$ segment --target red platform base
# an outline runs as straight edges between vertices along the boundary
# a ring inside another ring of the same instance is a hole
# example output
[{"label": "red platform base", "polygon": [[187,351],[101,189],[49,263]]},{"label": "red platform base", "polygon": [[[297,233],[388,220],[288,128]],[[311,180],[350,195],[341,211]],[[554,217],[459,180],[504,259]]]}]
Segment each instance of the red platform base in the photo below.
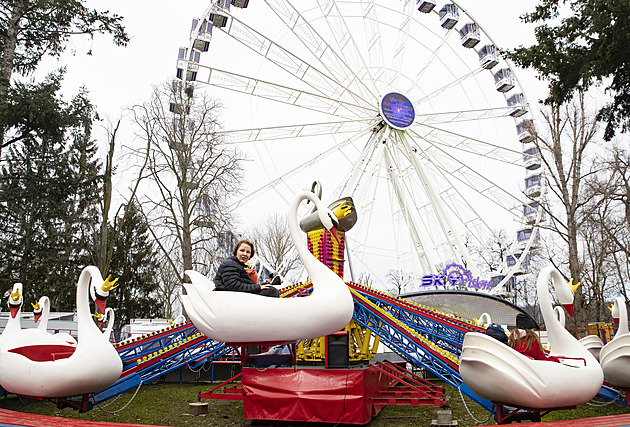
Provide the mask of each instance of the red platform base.
[{"label": "red platform base", "polygon": [[335,423],[352,424],[366,424],[381,411],[382,405],[373,403],[380,389],[387,388],[388,377],[370,366],[365,368],[345,369],[297,369],[289,368],[269,369],[261,372],[253,368],[244,368],[242,378],[245,419],[273,420],[278,421]]}]

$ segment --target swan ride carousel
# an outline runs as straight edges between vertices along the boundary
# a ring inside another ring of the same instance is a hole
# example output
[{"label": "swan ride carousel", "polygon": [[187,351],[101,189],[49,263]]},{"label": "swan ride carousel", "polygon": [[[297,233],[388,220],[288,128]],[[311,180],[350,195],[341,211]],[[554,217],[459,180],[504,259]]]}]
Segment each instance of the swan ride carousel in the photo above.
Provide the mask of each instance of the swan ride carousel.
[{"label": "swan ride carousel", "polygon": [[100,289],[101,299],[113,288],[113,282],[104,281],[97,267],[89,266],[84,268],[77,283],[76,304],[78,323],[78,342],[76,346],[62,343],[51,334],[38,334],[36,338],[29,330],[23,330],[9,338],[0,349],[0,385],[6,390],[15,394],[48,398],[75,396],[100,391],[110,386],[119,378],[122,371],[122,362],[117,352],[93,321],[89,305],[89,283],[102,284]]},{"label": "swan ride carousel", "polygon": [[607,381],[614,386],[627,388],[630,387],[630,335],[628,327],[628,319],[626,303],[623,297],[617,297],[612,309],[613,317],[619,318],[619,326],[614,338],[601,349],[599,357],[600,363]]},{"label": "swan ride carousel", "polygon": [[[538,276],[537,291],[540,307],[545,323],[553,355],[560,358],[562,363],[531,359],[494,339],[483,334],[471,332],[465,335],[462,348],[459,371],[465,383],[477,394],[481,397],[497,402],[531,408],[546,409],[575,406],[589,401],[597,394],[603,383],[603,372],[598,362],[590,352],[583,346],[560,324],[552,307],[549,289],[549,279],[552,278],[558,300],[563,304],[572,304],[573,292],[558,270],[550,266],[543,269]],[[570,315],[574,314],[571,306],[565,306]]]},{"label": "swan ride carousel", "polygon": [[182,300],[186,313],[195,326],[208,337],[220,341],[237,343],[287,341],[316,338],[336,332],[345,327],[351,320],[354,309],[353,299],[347,286],[341,278],[311,254],[302,239],[298,229],[297,212],[299,205],[303,200],[310,200],[315,204],[320,221],[327,230],[335,235],[337,223],[335,215],[311,192],[306,191],[299,194],[292,203],[289,210],[289,225],[292,239],[313,284],[313,291],[310,296],[297,298],[270,298],[242,292],[220,291],[213,292],[215,284],[200,273],[189,270],[185,272],[192,283],[183,283],[188,295],[182,295]]}]

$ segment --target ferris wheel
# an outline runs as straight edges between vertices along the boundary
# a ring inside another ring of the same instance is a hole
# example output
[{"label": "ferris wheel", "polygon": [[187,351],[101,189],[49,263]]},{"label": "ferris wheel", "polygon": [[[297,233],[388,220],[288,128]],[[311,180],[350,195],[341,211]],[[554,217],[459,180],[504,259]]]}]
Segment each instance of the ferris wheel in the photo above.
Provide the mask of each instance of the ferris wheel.
[{"label": "ferris wheel", "polygon": [[316,179],[323,183],[325,200],[352,196],[359,216],[356,227],[347,235],[346,248],[354,273],[383,274],[383,269],[398,269],[424,275],[437,274],[452,264],[464,265],[471,275],[491,280],[496,294],[515,276],[526,271],[530,249],[538,244],[538,224],[544,219],[542,208],[545,193],[540,156],[533,144],[530,106],[510,64],[498,54],[496,44],[477,22],[456,2],[365,0],[213,0],[193,22],[188,46],[180,49],[177,78],[206,87],[225,102],[228,128],[221,134],[226,143],[238,144],[256,161],[246,195],[232,206],[236,212],[261,212],[271,201],[277,209]]}]

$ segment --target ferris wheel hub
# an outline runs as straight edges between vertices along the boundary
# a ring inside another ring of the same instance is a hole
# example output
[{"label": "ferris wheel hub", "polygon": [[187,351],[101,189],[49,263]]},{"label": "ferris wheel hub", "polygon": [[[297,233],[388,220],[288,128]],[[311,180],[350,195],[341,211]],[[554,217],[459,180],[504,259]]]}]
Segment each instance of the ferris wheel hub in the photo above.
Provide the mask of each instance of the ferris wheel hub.
[{"label": "ferris wheel hub", "polygon": [[379,105],[379,109],[381,116],[388,125],[397,130],[404,130],[410,127],[414,123],[415,117],[415,110],[411,101],[405,96],[396,92],[391,92],[383,96]]}]

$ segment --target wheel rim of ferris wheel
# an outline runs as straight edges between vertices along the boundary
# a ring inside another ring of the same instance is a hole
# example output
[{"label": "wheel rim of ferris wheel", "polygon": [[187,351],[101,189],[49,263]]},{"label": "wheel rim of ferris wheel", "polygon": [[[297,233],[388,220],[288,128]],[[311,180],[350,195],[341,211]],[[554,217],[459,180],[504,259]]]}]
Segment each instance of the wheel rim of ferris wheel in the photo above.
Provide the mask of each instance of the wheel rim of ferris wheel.
[{"label": "wheel rim of ferris wheel", "polygon": [[[368,176],[384,168],[389,170],[388,182],[397,205],[397,215],[404,217],[418,261],[425,274],[436,273],[437,265],[445,266],[449,259],[467,266],[474,275],[480,275],[461,236],[473,239],[482,249],[495,230],[468,198],[470,194],[500,211],[521,229],[529,230],[529,237],[508,239],[502,244],[514,263],[502,269],[503,278],[490,293],[497,293],[528,259],[528,252],[537,242],[538,225],[543,219],[545,181],[538,155],[523,156],[531,140],[523,125],[530,115],[531,107],[510,62],[500,57],[487,56],[497,62],[493,67],[483,68],[478,49],[463,47],[465,25],[472,25],[471,34],[478,30],[478,46],[497,46],[484,29],[457,2],[448,3],[458,9],[459,18],[452,30],[444,27],[445,20],[432,2],[406,0],[395,5],[376,1],[251,1],[231,0],[213,0],[193,26],[188,48],[177,64],[182,79],[266,102],[272,100],[298,110],[331,117],[329,121],[311,121],[245,128],[220,132],[227,143],[269,144],[286,138],[345,135],[343,139],[298,166],[283,172],[233,205],[236,210],[255,194],[276,190],[304,168],[320,163],[347,147],[354,147],[359,154],[335,195],[357,197],[356,206],[368,205],[360,195],[369,195]],[[276,67],[286,79],[274,81],[259,75],[252,68],[231,70],[216,63],[204,64],[200,58],[213,57],[213,46],[227,41],[237,46],[267,66]],[[506,180],[487,177],[488,170],[499,166],[507,168],[503,176],[520,172],[510,179],[523,181],[528,170],[538,173],[538,195],[526,197],[524,191]],[[385,99],[392,91],[408,101],[414,116],[411,124],[382,110]],[[263,7],[292,39],[290,48],[265,32],[265,19],[250,10],[255,5]],[[497,69],[511,75],[512,90],[498,90]],[[421,85],[422,77],[443,77],[438,86],[428,89]],[[433,213],[431,222],[419,222],[413,211]],[[416,50],[425,54],[418,65],[406,60]],[[428,242],[424,237],[436,226],[442,241],[434,236]],[[465,162],[470,158],[483,165],[481,173]],[[396,40],[394,50],[382,48],[393,36]],[[421,197],[408,190],[410,186],[425,189]],[[431,37],[431,41],[424,41],[414,33],[419,30]],[[512,94],[521,94],[517,104],[507,105]],[[498,134],[509,127],[518,127],[507,137]],[[429,4],[434,9],[425,14],[418,9]],[[354,35],[351,28],[363,30],[364,36]],[[494,87],[488,84],[488,75],[496,81]],[[393,60],[394,66],[384,66],[385,60]],[[526,204],[534,208],[525,216]],[[343,193],[352,186],[352,194]]]}]

